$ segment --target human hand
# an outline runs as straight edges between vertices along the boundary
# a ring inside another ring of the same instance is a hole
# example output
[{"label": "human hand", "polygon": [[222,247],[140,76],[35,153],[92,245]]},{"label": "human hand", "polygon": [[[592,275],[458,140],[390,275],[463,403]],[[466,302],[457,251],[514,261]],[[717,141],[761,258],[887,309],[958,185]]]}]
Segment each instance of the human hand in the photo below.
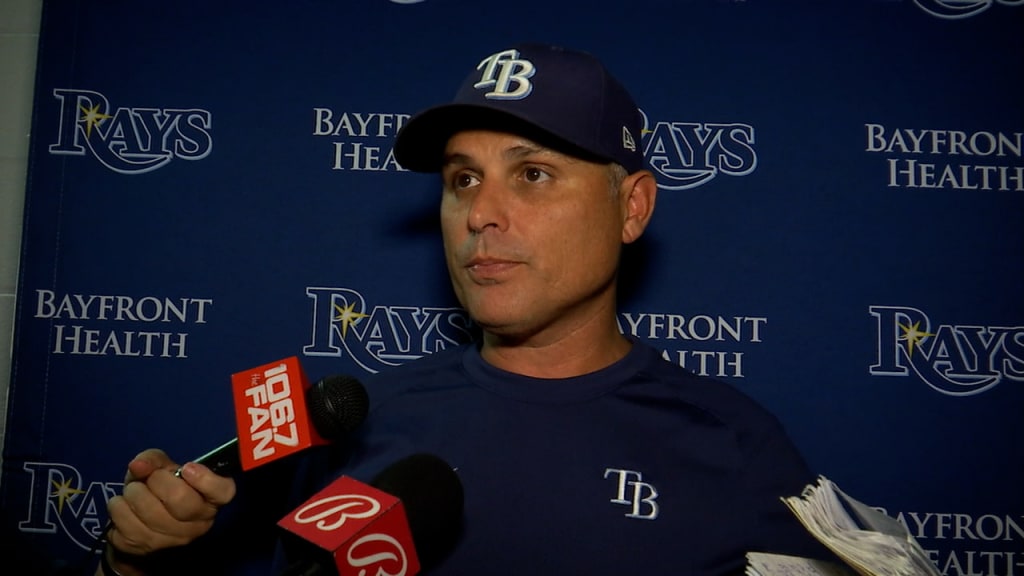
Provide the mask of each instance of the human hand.
[{"label": "human hand", "polygon": [[142,557],[158,550],[185,545],[205,534],[212,526],[218,510],[234,498],[237,486],[232,478],[217,475],[201,464],[190,462],[181,467],[180,477],[175,474],[180,466],[159,449],[148,449],[139,454],[129,463],[122,495],[113,497],[108,503],[111,525],[106,539],[113,548],[111,567],[127,576],[132,573],[132,557]]}]

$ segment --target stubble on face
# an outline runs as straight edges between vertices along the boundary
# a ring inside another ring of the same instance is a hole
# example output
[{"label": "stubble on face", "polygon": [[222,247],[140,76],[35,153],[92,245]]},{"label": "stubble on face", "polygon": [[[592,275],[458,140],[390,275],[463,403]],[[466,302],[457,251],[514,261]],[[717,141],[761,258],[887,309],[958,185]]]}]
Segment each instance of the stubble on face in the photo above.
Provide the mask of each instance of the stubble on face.
[{"label": "stubble on face", "polygon": [[514,135],[477,131],[459,133],[449,141],[441,212],[446,255],[453,286],[463,306],[487,334],[515,343],[543,337],[558,338],[584,328],[595,316],[603,324],[614,318],[614,277],[621,245],[621,209],[617,194],[608,194],[609,181],[621,182],[608,166],[576,159]]}]

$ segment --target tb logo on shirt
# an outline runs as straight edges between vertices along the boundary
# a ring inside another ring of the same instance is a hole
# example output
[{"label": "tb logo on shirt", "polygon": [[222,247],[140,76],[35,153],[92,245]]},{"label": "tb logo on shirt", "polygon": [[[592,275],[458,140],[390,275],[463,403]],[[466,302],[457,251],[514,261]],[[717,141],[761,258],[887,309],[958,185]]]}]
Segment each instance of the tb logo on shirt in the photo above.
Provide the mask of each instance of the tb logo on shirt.
[{"label": "tb logo on shirt", "polygon": [[624,515],[630,518],[652,520],[656,519],[659,513],[659,508],[657,503],[658,491],[653,485],[642,481],[642,474],[637,471],[621,469],[607,468],[604,473],[604,479],[611,477],[616,478],[617,482],[616,496],[610,500],[612,503],[630,506],[631,511]]}]

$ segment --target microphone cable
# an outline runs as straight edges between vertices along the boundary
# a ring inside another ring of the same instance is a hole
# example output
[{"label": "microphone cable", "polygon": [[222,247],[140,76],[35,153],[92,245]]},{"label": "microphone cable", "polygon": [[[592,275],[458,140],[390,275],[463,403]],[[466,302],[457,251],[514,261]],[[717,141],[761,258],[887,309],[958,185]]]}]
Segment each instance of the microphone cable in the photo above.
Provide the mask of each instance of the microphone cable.
[{"label": "microphone cable", "polygon": [[[84,556],[76,563],[72,563],[57,569],[52,576],[94,576],[96,566],[95,562],[98,552],[100,561],[103,561],[107,540],[106,535],[113,526],[112,521],[108,520],[107,524],[96,537]],[[105,576],[119,576],[112,571],[108,571],[104,565],[104,572]]]}]

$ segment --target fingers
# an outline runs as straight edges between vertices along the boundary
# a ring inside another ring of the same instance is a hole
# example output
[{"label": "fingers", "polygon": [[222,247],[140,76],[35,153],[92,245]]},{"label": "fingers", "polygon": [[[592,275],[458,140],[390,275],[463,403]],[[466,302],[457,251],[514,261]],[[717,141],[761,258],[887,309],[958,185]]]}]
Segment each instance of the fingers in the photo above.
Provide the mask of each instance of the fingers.
[{"label": "fingers", "polygon": [[110,499],[108,506],[112,526],[107,535],[107,540],[119,551],[135,555],[145,555],[161,549],[185,545],[202,535],[212,526],[212,517],[187,521],[177,520],[165,509],[160,501],[147,492],[143,493],[144,485],[136,482],[125,495]]},{"label": "fingers", "polygon": [[[107,505],[112,525],[106,539],[119,551],[136,555],[145,555],[161,549],[184,545],[204,534],[212,524],[212,519],[186,522],[177,521],[165,511],[160,512],[160,505],[140,500],[137,494],[112,498]],[[129,500],[136,500],[137,508],[129,504]]]},{"label": "fingers", "polygon": [[[236,489],[233,479],[215,474],[205,466],[194,462],[190,462],[181,467],[181,476],[210,503],[219,506],[226,504],[234,497]],[[168,457],[161,449],[148,449],[137,455],[129,464],[125,484],[134,481],[146,481],[156,470],[177,471],[179,465]],[[169,490],[173,490],[176,484],[164,482],[163,486]]]},{"label": "fingers", "polygon": [[125,483],[140,480],[144,480],[157,469],[176,468],[177,465],[161,450],[157,449],[147,449],[135,456],[128,466],[128,470],[125,477]]},{"label": "fingers", "polygon": [[112,498],[108,503],[108,509],[113,526],[107,538],[116,549],[130,554],[143,555],[160,549],[187,544],[208,531],[212,525],[219,508],[235,497],[236,487],[233,479],[216,475],[206,467],[195,463],[190,463],[183,467],[181,478],[175,475],[177,465],[160,450],[146,450],[130,462],[122,495]]},{"label": "fingers", "polygon": [[[125,497],[130,497],[129,490],[138,490],[139,494],[137,502],[143,503],[143,507],[153,504],[165,509],[169,516],[179,522],[188,522],[212,519],[215,515],[219,506],[217,503],[210,501],[209,497],[182,477],[177,477],[171,469],[159,469],[149,476],[145,484],[133,483],[125,486]],[[214,489],[218,489],[223,492],[228,490],[227,485],[234,486],[234,481],[220,476],[220,482],[215,483]]]},{"label": "fingers", "polygon": [[236,484],[232,478],[217,475],[204,465],[192,461],[184,465],[181,470],[181,477],[193,488],[204,497],[206,501],[214,506],[219,507],[229,503],[234,497],[236,493]]}]

